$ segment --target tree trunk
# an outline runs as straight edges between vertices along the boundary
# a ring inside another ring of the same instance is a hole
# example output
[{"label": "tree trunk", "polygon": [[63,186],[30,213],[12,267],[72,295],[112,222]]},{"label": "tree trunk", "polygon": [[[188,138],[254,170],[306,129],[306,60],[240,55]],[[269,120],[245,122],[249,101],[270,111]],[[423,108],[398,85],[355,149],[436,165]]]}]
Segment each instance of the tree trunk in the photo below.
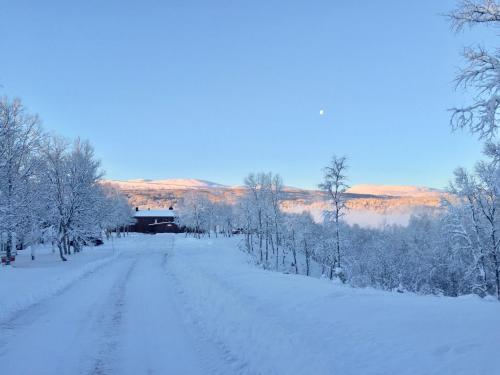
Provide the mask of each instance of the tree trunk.
[{"label": "tree trunk", "polygon": [[495,279],[497,299],[500,300],[500,273],[497,254],[497,250],[496,227],[494,217],[495,219],[495,208],[492,208],[492,214],[488,217],[491,227],[491,238],[492,244],[491,255],[494,267],[495,275]]},{"label": "tree trunk", "polygon": [[296,246],[295,237],[295,233],[292,229],[292,251],[294,262],[295,273],[297,274],[300,272],[298,271],[297,258]]},{"label": "tree trunk", "polygon": [[268,232],[266,231],[265,248],[265,255],[266,265],[267,267],[269,252],[269,248],[268,244],[269,246]]},{"label": "tree trunk", "polygon": [[9,231],[8,236],[7,244],[6,249],[6,265],[10,265],[11,262],[10,261],[12,253],[12,249],[13,237],[12,232]]},{"label": "tree trunk", "polygon": [[64,257],[63,250],[63,245],[59,240],[58,245],[59,251],[61,260],[63,261],[67,261],[68,260]]},{"label": "tree trunk", "polygon": [[500,300],[500,274],[499,263],[497,254],[495,250],[493,250],[492,255],[493,262],[495,270],[495,279],[496,285],[497,299]]},{"label": "tree trunk", "polygon": [[304,246],[306,261],[306,275],[309,276],[310,270],[310,256],[306,241],[304,241]]},{"label": "tree trunk", "polygon": [[337,209],[335,221],[336,223],[336,244],[337,258],[336,262],[338,267],[340,268],[341,267],[340,250],[340,242],[339,223],[339,214]]},{"label": "tree trunk", "polygon": [[276,270],[280,269],[279,268],[279,253],[277,247],[275,250],[275,247],[273,237],[272,235],[269,236],[272,249],[274,255],[275,252],[276,259]]},{"label": "tree trunk", "polygon": [[261,264],[263,261],[263,237],[262,218],[262,214],[260,209],[259,212],[259,242],[260,258]]},{"label": "tree trunk", "polygon": [[69,237],[66,236],[65,239],[65,248],[67,252],[66,254],[69,255],[71,255],[71,249]]}]

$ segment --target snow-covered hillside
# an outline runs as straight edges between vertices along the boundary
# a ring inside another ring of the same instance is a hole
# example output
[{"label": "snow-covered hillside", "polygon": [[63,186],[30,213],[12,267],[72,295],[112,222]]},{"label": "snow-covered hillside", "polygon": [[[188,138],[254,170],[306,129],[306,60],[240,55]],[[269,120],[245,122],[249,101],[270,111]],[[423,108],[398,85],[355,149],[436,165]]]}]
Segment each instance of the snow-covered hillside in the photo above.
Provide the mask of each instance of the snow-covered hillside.
[{"label": "snow-covered hillside", "polygon": [[[441,200],[446,194],[442,191],[431,188],[408,186],[374,185],[355,185],[348,190],[348,205],[350,209],[345,219],[349,224],[357,224],[368,227],[376,227],[387,224],[397,224],[406,225],[411,215],[423,213],[432,214],[438,212]],[[228,186],[206,181],[194,179],[169,179],[165,180],[128,180],[124,181],[110,180],[105,181],[116,186],[127,195],[132,205],[144,208],[167,208],[173,203],[181,201],[186,193],[195,191],[209,196],[211,200],[233,203],[246,192],[243,186]],[[282,205],[284,211],[292,213],[310,212],[317,221],[321,221],[325,210],[330,208],[324,193],[317,190],[311,190],[289,187],[285,187]]]},{"label": "snow-covered hillside", "polygon": [[212,182],[198,179],[163,179],[159,180],[141,179],[135,179],[131,180],[105,180],[105,182],[115,185],[124,190],[128,189],[149,190],[153,189],[162,190],[193,189],[216,189],[225,188],[226,186]]},{"label": "snow-covered hillside", "polygon": [[[184,189],[235,189],[240,190],[245,188],[242,186],[230,186],[199,179],[187,179],[173,178],[171,179],[141,179],[119,180],[104,180],[105,183],[110,183],[122,189],[136,189],[140,190],[149,189],[169,190]],[[424,187],[401,185],[358,184],[353,186],[348,189],[348,193],[356,195],[390,196],[394,197],[413,196],[434,196],[443,193],[436,189]],[[286,186],[284,189],[289,192],[314,191],[310,190]]]},{"label": "snow-covered hillside", "polygon": [[[256,268],[245,254],[237,249],[238,239],[194,239],[179,235],[133,236],[115,241],[114,247],[88,249],[63,264],[50,251],[39,255],[39,260],[32,262],[24,255],[13,268],[0,268],[1,307],[9,306],[9,313],[0,317],[0,357],[2,373],[13,375],[38,374],[294,374],[384,374],[489,375],[498,373],[497,353],[499,344],[500,306],[498,302],[475,297],[447,298],[383,292],[370,289],[356,289],[325,280],[272,272]],[[80,276],[69,278],[70,270]]]}]

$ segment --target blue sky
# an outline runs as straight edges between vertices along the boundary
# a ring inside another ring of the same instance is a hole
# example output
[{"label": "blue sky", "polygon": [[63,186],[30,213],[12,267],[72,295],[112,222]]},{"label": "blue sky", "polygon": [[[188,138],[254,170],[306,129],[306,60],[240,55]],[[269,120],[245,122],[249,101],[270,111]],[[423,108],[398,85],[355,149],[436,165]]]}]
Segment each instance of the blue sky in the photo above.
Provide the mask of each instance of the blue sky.
[{"label": "blue sky", "polygon": [[69,137],[82,136],[94,144],[109,178],[200,178],[227,184],[239,184],[249,171],[272,171],[280,173],[288,186],[313,187],[321,180],[321,169],[333,153],[350,157],[350,183],[411,184],[444,187],[458,165],[471,166],[480,156],[481,143],[466,133],[450,133],[448,107],[465,103],[468,96],[454,90],[452,80],[461,60],[459,54],[464,46],[476,43],[491,45],[496,37],[493,29],[474,30],[454,35],[442,14],[454,8],[456,1],[198,1],[16,1],[4,2],[0,24],[2,55],[0,62],[0,93],[21,97],[32,112],[39,113],[46,129]]}]

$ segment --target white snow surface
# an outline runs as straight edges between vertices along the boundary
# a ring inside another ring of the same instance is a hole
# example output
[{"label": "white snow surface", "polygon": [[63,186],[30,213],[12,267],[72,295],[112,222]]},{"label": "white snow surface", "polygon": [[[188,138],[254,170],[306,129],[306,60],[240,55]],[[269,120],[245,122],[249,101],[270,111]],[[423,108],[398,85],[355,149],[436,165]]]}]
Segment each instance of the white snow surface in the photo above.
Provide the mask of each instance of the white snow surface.
[{"label": "white snow surface", "polygon": [[134,217],[175,217],[176,214],[174,210],[166,209],[155,209],[147,210],[148,209],[144,210],[134,211]]},{"label": "white snow surface", "polygon": [[135,235],[115,240],[113,248],[108,244],[73,255],[64,263],[47,250],[34,262],[22,254],[13,268],[0,267],[0,374],[39,374],[440,374],[497,374],[499,367],[498,350],[500,346],[500,303],[471,296],[459,298],[421,296],[352,288],[322,279],[266,271],[256,267],[248,256],[237,249],[238,238],[198,240],[180,235]]},{"label": "white snow surface", "polygon": [[85,251],[73,257],[69,257],[69,261],[62,264],[58,254],[58,250],[46,245],[37,246],[35,253],[37,261],[31,261],[31,248],[25,249],[17,252],[16,260],[12,266],[0,266],[0,321],[8,319],[18,312],[57,294],[62,292],[76,282],[108,264],[119,255],[119,251],[115,248],[114,243],[110,242],[100,247],[87,247]]}]

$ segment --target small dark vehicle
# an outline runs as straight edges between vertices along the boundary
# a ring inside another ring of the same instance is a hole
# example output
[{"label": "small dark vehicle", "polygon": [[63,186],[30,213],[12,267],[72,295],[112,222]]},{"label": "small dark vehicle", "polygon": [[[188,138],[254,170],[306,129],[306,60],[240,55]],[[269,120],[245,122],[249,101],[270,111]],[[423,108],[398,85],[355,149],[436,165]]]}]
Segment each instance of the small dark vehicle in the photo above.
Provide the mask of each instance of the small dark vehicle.
[{"label": "small dark vehicle", "polygon": [[[97,237],[91,237],[91,238],[84,240],[80,243],[81,245],[88,246],[99,246],[104,244],[104,242],[101,238]],[[76,245],[75,241],[71,240],[69,244],[73,247]]]},{"label": "small dark vehicle", "polygon": [[100,238],[96,237],[94,237],[85,241],[85,245],[90,246],[100,246],[104,244],[104,241]]}]

